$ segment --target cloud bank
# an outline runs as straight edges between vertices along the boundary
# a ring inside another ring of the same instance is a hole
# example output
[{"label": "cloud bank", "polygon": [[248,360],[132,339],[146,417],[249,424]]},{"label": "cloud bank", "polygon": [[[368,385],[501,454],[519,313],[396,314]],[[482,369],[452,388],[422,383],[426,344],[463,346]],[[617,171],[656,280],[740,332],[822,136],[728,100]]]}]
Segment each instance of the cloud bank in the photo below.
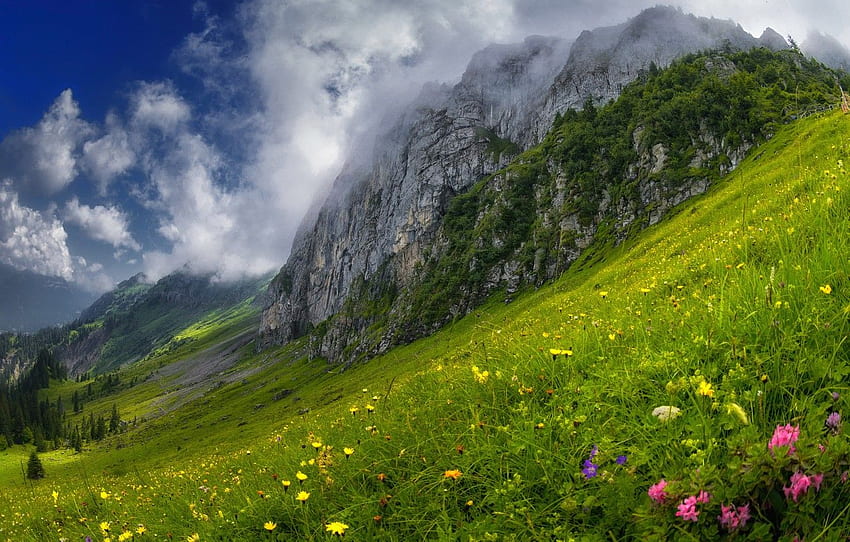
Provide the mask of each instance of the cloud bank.
[{"label": "cloud bank", "polygon": [[[308,0],[250,0],[239,5],[232,14],[217,14],[200,1],[194,9],[202,30],[189,34],[170,57],[176,69],[174,79],[129,82],[123,98],[102,121],[85,118],[70,89],[62,92],[37,124],[6,134],[0,147],[0,262],[102,288],[125,276],[106,276],[101,262],[70,253],[68,235],[81,236],[127,265],[135,260],[153,278],[183,267],[229,279],[271,271],[284,263],[300,221],[319,193],[327,189],[347,157],[429,81],[455,82],[474,52],[493,42],[517,42],[534,33],[573,38],[582,30],[622,22],[655,2],[528,0],[425,0],[421,2]],[[757,4],[717,0],[682,0],[681,7],[698,15],[733,18],[756,36],[767,26],[803,39],[810,26],[850,43],[850,31],[842,24],[849,7],[831,0],[814,12],[804,0],[771,0]]]}]

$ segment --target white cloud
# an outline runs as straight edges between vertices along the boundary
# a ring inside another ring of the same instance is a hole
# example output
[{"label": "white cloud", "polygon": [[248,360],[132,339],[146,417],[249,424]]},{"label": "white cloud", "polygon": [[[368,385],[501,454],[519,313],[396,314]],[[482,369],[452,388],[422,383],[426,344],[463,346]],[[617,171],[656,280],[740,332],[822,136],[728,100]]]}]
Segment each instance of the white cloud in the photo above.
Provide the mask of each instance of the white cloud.
[{"label": "white cloud", "polygon": [[18,187],[27,189],[40,194],[51,195],[63,189],[74,180],[78,173],[78,146],[94,131],[90,124],[79,118],[80,112],[78,104],[74,101],[71,89],[63,91],[37,125],[21,129],[10,134],[0,144],[0,176],[12,178]]},{"label": "white cloud", "polygon": [[80,203],[77,197],[73,197],[66,205],[62,215],[67,223],[79,226],[87,236],[95,240],[102,241],[109,243],[115,248],[124,247],[136,251],[142,250],[129,231],[127,217],[118,207],[97,205],[93,207]]},{"label": "white cloud", "polygon": [[72,280],[74,273],[74,265],[66,242],[67,235],[61,222],[52,216],[46,216],[39,212],[20,204],[18,196],[8,181],[0,185],[0,261],[21,270],[26,270],[45,275],[61,277],[67,280]]},{"label": "white cloud", "polygon": [[181,125],[190,119],[191,113],[189,105],[178,95],[170,82],[142,82],[132,98],[132,119],[135,124],[141,127],[155,128],[163,132],[171,133],[178,129]]},{"label": "white cloud", "polygon": [[125,173],[135,164],[136,158],[135,152],[131,145],[130,136],[114,114],[109,114],[106,119],[106,133],[98,139],[85,142],[83,146],[83,153],[81,164],[84,170],[92,176],[98,185],[100,194],[105,195],[109,183],[118,176]]}]

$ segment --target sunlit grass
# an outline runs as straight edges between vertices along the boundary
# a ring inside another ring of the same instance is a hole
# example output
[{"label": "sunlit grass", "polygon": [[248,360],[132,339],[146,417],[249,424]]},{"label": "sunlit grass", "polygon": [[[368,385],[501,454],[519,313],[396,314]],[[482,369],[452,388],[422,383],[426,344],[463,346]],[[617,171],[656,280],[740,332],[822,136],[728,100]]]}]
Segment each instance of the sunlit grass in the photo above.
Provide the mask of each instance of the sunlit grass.
[{"label": "sunlit grass", "polygon": [[[493,302],[441,332],[359,366],[345,367],[305,359],[303,342],[258,353],[247,343],[235,363],[180,403],[180,382],[197,358],[243,336],[257,314],[218,315],[178,335],[191,339],[121,372],[121,381],[137,383],[85,405],[106,411],[114,403],[144,420],[80,454],[53,452],[44,455],[48,478],[30,484],[20,475],[21,447],[0,455],[0,490],[5,498],[0,501],[0,536],[14,540],[115,539],[300,540],[345,537],[354,540],[519,540],[714,539],[721,538],[834,540],[848,531],[850,441],[842,424],[826,426],[829,414],[846,412],[850,366],[850,220],[850,179],[843,162],[850,162],[850,118],[834,113],[787,126],[719,186],[679,207],[670,218],[604,254],[603,263],[576,266],[555,283],[506,304]],[[768,447],[778,425],[800,428],[794,450]],[[729,505],[749,511],[743,526],[731,527]],[[659,406],[676,407],[678,416],[664,422],[652,413]],[[667,485],[655,502],[647,491],[663,479]],[[153,372],[182,368],[167,378],[146,380]],[[62,383],[63,396],[88,383]],[[823,475],[804,492],[798,480]]]}]

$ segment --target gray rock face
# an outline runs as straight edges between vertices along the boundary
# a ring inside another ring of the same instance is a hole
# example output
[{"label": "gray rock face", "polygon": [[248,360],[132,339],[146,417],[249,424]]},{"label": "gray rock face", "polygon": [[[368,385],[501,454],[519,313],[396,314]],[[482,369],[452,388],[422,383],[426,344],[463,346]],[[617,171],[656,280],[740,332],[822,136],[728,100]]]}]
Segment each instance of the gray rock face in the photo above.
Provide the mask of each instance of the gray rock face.
[{"label": "gray rock face", "polygon": [[[782,45],[771,35],[759,41],[731,22],[693,17],[672,8],[652,8],[623,24],[582,33],[574,44],[555,38],[532,37],[519,44],[491,46],[474,55],[460,82],[452,88],[430,84],[386,134],[379,136],[370,159],[350,163],[341,173],[323,206],[298,236],[289,259],[271,285],[260,328],[261,342],[283,343],[297,337],[341,310],[357,284],[380,277],[382,282],[403,290],[431,248],[449,200],[477,181],[506,165],[511,155],[540,141],[558,112],[582,106],[588,98],[601,103],[617,97],[624,86],[654,63],[661,68],[686,53],[721,47],[747,49],[763,44],[775,48]],[[313,351],[330,359],[337,359],[345,347],[369,326],[368,318],[337,317]],[[652,149],[650,159],[663,164],[664,148]]]}]

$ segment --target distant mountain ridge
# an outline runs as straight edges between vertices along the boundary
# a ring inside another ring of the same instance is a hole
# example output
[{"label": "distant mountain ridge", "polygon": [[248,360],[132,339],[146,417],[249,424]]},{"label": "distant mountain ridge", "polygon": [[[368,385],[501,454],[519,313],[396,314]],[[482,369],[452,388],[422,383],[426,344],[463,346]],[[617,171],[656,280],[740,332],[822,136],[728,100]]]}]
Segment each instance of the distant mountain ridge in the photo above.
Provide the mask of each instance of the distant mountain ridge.
[{"label": "distant mountain ridge", "polygon": [[63,324],[77,318],[82,310],[94,300],[97,295],[86,291],[60,278],[44,276],[30,272],[18,270],[5,264],[0,264],[0,331],[14,331],[31,332],[43,327]]},{"label": "distant mountain ridge", "polygon": [[429,85],[394,125],[377,139],[371,163],[345,166],[323,207],[302,230],[288,260],[269,288],[269,303],[264,312],[260,332],[264,342],[284,343],[321,325],[315,354],[342,361],[354,359],[361,350],[353,345],[369,334],[370,348],[380,352],[395,341],[374,328],[375,314],[392,311],[399,293],[422,277],[417,274],[432,254],[451,201],[480,180],[508,165],[514,156],[540,142],[560,115],[589,103],[601,105],[617,97],[626,85],[654,67],[664,67],[685,54],[707,49],[737,51],[760,47],[776,50],[789,47],[777,33],[769,29],[757,39],[732,22],[696,17],[668,7],[649,8],[624,24],[583,32],[573,44],[558,38],[530,38],[519,44],[489,47],[475,55],[457,86]]}]

